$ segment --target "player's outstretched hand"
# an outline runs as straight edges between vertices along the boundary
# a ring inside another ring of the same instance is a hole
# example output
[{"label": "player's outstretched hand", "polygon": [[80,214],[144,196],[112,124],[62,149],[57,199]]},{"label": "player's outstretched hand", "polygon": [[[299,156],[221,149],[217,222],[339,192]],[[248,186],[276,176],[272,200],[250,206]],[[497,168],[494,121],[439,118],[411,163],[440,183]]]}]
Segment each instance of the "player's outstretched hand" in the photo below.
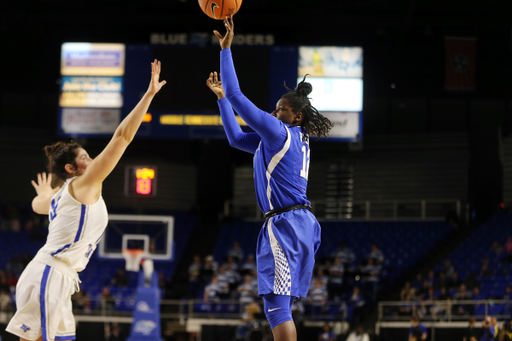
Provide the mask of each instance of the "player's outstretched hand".
[{"label": "player's outstretched hand", "polygon": [[217,95],[218,99],[224,98],[225,94],[223,88],[222,83],[218,78],[217,72],[212,72],[214,73],[210,73],[209,77],[206,81],[207,86],[211,89],[213,93]]},{"label": "player's outstretched hand", "polygon": [[233,16],[227,16],[224,20],[224,24],[226,28],[226,32],[225,36],[223,36],[216,30],[214,30],[214,34],[216,35],[219,40],[220,45],[221,49],[230,48],[231,48],[231,44],[234,36],[234,27]]},{"label": "player's outstretched hand", "polygon": [[153,63],[151,63],[152,72],[151,75],[151,80],[148,88],[148,92],[152,95],[154,95],[159,92],[160,89],[166,84],[165,80],[160,82],[159,80],[161,69],[161,62],[155,59]]},{"label": "player's outstretched hand", "polygon": [[42,195],[43,196],[48,195],[56,191],[54,190],[56,189],[52,189],[51,185],[52,179],[52,174],[48,174],[48,175],[44,172],[42,173],[38,173],[37,176],[37,183],[33,180],[32,179],[31,183],[35,189],[38,196]]}]

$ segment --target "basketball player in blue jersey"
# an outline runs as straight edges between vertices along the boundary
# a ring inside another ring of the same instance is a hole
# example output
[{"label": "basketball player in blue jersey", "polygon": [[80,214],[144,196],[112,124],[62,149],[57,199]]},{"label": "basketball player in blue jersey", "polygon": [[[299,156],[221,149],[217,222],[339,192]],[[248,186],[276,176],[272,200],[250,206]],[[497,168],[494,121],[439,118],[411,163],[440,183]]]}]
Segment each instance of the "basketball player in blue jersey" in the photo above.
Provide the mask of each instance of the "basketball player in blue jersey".
[{"label": "basketball player in blue jersey", "polygon": [[152,65],[152,75],[148,90],[130,114],[121,122],[107,146],[95,159],[91,158],[81,146],[73,142],[67,143],[61,142],[45,147],[48,162],[49,176],[44,173],[38,175],[37,182],[31,181],[38,195],[32,201],[33,210],[39,214],[49,215],[49,233],[46,242],[22,273],[16,287],[16,299],[17,311],[5,330],[20,337],[21,341],[28,340],[52,341],[57,340],[75,340],[75,323],[72,311],[71,295],[79,289],[79,278],[77,273],[84,270],[106,227],[108,220],[108,214],[105,203],[101,195],[102,183],[115,167],[126,149],[134,137],[153,98],[166,82],[159,82],[161,64],[156,59]]},{"label": "basketball player in blue jersey", "polygon": [[[319,136],[326,136],[332,126],[331,122],[312,107],[307,96],[312,92],[312,86],[304,81],[300,82],[295,90],[291,90],[280,98],[274,111],[270,114],[259,109],[244,96],[240,90],[232,59],[230,47],[234,34],[232,17],[224,21],[227,31],[225,36],[214,30],[221,44],[221,70],[223,85],[219,80],[216,73],[210,75],[206,83],[217,96],[222,119],[229,142],[231,146],[254,154],[254,174],[255,188],[259,207],[264,213],[265,222],[259,235],[257,246],[258,290],[264,301],[264,311],[270,324],[276,341],[295,341],[297,337],[291,313],[293,302],[298,297],[305,297],[309,289],[314,265],[314,256],[320,244],[320,227],[315,217],[310,211],[310,203],[306,197],[306,191],[310,157],[309,142],[309,133]],[[233,108],[256,133],[243,133],[235,118]]]}]

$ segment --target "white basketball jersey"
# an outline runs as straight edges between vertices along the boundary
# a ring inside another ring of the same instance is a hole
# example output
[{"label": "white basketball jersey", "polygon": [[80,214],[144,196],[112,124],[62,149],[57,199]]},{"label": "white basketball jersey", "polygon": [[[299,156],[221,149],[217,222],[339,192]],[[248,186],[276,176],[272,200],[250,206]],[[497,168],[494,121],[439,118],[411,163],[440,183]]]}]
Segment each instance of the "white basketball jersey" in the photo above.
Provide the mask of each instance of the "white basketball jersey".
[{"label": "white basketball jersey", "polygon": [[49,214],[49,232],[46,243],[38,252],[48,254],[56,258],[65,263],[78,272],[82,271],[86,266],[90,258],[101,238],[108,222],[108,212],[104,201],[101,196],[95,204],[91,205],[86,205],[82,204],[72,197],[69,191],[68,187],[71,181],[76,178],[72,178],[67,180],[60,190],[53,196]]}]

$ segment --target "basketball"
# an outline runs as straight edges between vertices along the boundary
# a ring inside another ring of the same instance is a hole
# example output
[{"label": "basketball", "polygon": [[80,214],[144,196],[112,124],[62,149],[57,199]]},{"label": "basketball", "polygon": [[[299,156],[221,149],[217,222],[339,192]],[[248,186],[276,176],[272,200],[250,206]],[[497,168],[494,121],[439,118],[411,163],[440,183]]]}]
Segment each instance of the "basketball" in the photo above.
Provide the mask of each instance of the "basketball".
[{"label": "basketball", "polygon": [[227,16],[234,15],[238,11],[242,4],[242,0],[197,0],[203,12],[211,18],[219,20],[223,20]]}]

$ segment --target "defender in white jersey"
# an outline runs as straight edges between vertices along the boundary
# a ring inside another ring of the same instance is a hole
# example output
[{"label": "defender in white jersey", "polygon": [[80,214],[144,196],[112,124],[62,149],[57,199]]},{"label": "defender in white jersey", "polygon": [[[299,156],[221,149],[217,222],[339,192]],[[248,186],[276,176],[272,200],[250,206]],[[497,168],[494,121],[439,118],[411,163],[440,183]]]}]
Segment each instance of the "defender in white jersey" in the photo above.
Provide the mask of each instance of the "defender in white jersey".
[{"label": "defender in white jersey", "polygon": [[32,203],[35,213],[49,215],[49,234],[46,242],[20,276],[16,289],[16,298],[17,312],[9,323],[6,330],[24,340],[40,340],[44,341],[63,340],[75,340],[75,323],[72,311],[71,295],[80,289],[78,272],[84,270],[106,227],[108,220],[107,208],[101,195],[102,183],[115,167],[129,144],[133,139],[154,96],[166,82],[159,80],[161,65],[156,59],[152,65],[152,77],[147,91],[135,108],[120,124],[109,143],[101,153],[93,160],[79,144],[72,142],[66,143],[60,142],[44,148],[48,159],[49,176],[45,173],[39,174],[37,182],[31,181],[37,193]]}]

